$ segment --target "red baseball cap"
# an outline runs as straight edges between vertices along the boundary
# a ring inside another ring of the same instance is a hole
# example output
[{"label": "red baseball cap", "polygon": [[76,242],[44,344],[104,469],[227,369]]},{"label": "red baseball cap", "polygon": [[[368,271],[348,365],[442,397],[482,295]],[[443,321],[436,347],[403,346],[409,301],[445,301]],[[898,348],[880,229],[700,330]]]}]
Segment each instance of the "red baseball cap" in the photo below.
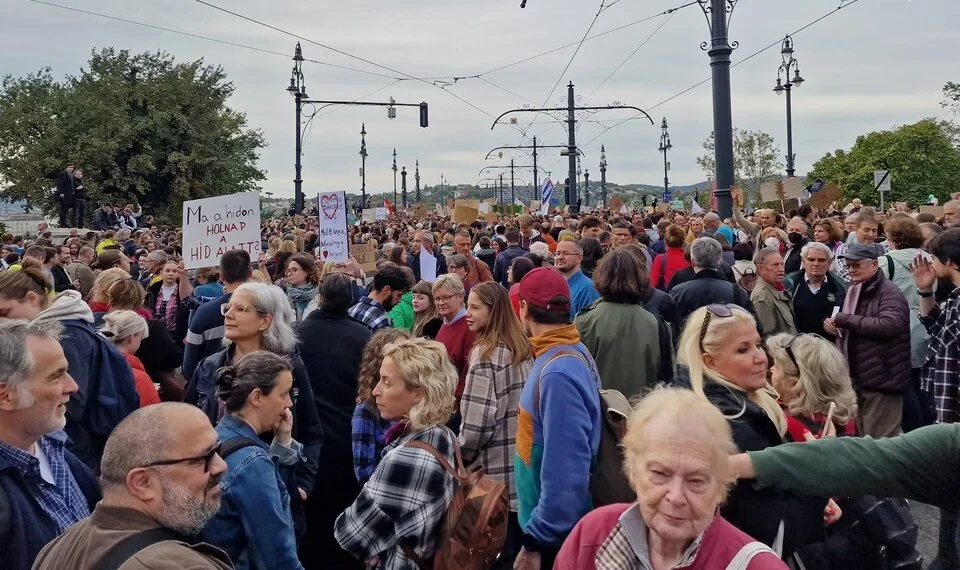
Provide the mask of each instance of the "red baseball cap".
[{"label": "red baseball cap", "polygon": [[565,278],[557,269],[550,267],[541,267],[531,271],[524,276],[519,285],[519,298],[531,305],[547,311],[569,313],[571,304],[571,295],[569,286]]}]

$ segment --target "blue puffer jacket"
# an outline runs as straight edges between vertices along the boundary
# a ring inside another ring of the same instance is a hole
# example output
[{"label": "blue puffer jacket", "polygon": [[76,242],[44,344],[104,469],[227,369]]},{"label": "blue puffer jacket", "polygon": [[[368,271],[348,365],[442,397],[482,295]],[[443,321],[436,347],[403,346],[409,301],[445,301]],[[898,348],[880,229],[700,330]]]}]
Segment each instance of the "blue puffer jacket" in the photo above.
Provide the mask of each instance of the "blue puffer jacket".
[{"label": "blue puffer jacket", "polygon": [[258,444],[239,449],[226,458],[228,469],[220,481],[222,492],[220,509],[201,534],[203,540],[226,551],[238,570],[255,569],[297,570],[302,568],[298,559],[289,495],[281,471],[287,472],[303,461],[302,446],[295,441],[289,449],[275,443],[268,447],[250,425],[230,414],[223,417],[216,429],[219,439],[223,442],[243,437],[254,441]]}]

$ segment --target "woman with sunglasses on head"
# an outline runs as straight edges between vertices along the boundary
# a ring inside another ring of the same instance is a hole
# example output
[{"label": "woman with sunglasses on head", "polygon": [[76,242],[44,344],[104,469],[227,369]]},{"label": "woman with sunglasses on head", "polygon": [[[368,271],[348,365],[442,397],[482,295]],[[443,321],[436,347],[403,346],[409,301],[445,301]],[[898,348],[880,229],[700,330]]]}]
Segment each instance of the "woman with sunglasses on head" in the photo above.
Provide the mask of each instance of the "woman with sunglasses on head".
[{"label": "woman with sunglasses on head", "polygon": [[[761,347],[761,340],[754,318],[743,308],[733,305],[710,305],[696,310],[688,318],[678,345],[676,385],[688,387],[708,400],[726,416],[733,432],[734,442],[740,451],[755,451],[783,444],[787,431],[787,419],[767,381],[767,356]],[[740,483],[731,491],[728,501],[720,510],[723,517],[748,534],[778,551],[786,561],[802,545],[822,540],[823,520],[827,500],[775,490],[758,491],[748,484]]]},{"label": "woman with sunglasses on head", "polygon": [[198,406],[207,414],[213,425],[217,425],[225,410],[224,403],[217,395],[217,371],[236,362],[247,354],[259,351],[267,351],[289,359],[293,372],[293,435],[302,445],[306,461],[299,464],[288,482],[299,537],[304,530],[302,514],[303,504],[313,487],[318,466],[319,451],[322,441],[322,430],[308,373],[296,350],[297,337],[293,329],[293,310],[285,294],[279,287],[260,283],[245,283],[234,291],[229,301],[220,307],[224,318],[224,339],[225,349],[206,358],[198,365],[186,390],[184,401]]},{"label": "woman with sunglasses on head", "polygon": [[[294,380],[290,360],[268,351],[254,351],[238,359],[234,365],[221,368],[217,374],[217,393],[227,412],[216,427],[220,443],[219,452],[229,467],[220,482],[222,492],[220,509],[203,531],[201,539],[226,551],[237,569],[300,569],[290,503],[291,499],[285,481],[296,466],[303,462],[303,446],[292,439],[293,417],[291,411]],[[269,446],[261,440],[261,434],[271,434],[274,438]]]},{"label": "woman with sunglasses on head", "polygon": [[320,282],[314,257],[308,253],[296,253],[288,260],[281,286],[285,291],[295,312],[295,320],[298,324],[311,312],[316,309],[318,304],[317,297]]}]

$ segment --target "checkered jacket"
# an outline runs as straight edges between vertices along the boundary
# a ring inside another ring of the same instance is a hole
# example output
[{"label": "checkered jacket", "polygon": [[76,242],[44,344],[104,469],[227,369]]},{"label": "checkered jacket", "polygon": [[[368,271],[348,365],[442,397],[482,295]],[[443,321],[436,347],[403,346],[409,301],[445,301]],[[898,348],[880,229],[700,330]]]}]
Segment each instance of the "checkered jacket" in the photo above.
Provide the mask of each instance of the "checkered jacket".
[{"label": "checkered jacket", "polygon": [[482,348],[477,346],[471,351],[467,376],[460,406],[463,418],[459,438],[462,456],[466,466],[474,463],[484,465],[487,475],[506,483],[511,511],[517,512],[517,491],[514,476],[514,467],[517,427],[517,417],[523,385],[533,366],[533,359],[529,358],[519,365],[512,365],[512,352],[501,343],[491,353],[488,359],[481,359]]},{"label": "checkered jacket", "polygon": [[960,341],[960,289],[955,289],[948,297],[942,308],[938,306],[926,316],[919,318],[931,335],[926,355],[926,362],[921,370],[921,389],[934,395],[938,423],[960,423]]},{"label": "checkered jacket", "polygon": [[357,499],[336,519],[334,531],[336,538],[343,549],[363,561],[379,556],[378,569],[403,570],[419,570],[417,565],[403,554],[398,542],[403,540],[410,545],[421,559],[430,559],[434,554],[440,529],[457,484],[455,480],[429,452],[404,446],[409,441],[420,440],[434,447],[454,465],[454,434],[444,426],[433,426],[424,430],[405,435],[386,446],[382,459],[371,479],[365,483]]},{"label": "checkered jacket", "polygon": [[380,303],[365,295],[353,306],[348,311],[349,316],[368,327],[371,331],[375,332],[381,328],[392,327],[392,322],[384,308]]}]

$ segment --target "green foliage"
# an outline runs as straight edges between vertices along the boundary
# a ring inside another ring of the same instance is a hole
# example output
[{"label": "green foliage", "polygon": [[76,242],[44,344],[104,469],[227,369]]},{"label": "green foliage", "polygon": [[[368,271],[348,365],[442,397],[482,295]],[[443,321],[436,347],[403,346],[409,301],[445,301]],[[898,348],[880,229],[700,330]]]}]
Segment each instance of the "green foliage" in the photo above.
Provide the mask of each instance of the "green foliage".
[{"label": "green foliage", "polygon": [[259,150],[266,145],[260,132],[247,128],[245,115],[225,106],[233,90],[222,68],[204,65],[202,60],[178,64],[166,53],[133,54],[108,48],[92,54],[87,69],[58,83],[47,68],[23,77],[5,76],[0,87],[0,178],[9,184],[8,200],[25,200],[50,212],[55,206],[48,195],[58,173],[70,161],[83,170],[90,203],[105,201],[142,204],[148,213],[178,220],[182,200],[255,190],[265,174],[255,166]]},{"label": "green foliage", "polygon": [[912,207],[925,204],[928,194],[934,194],[942,204],[949,200],[950,193],[957,191],[960,178],[960,152],[951,141],[951,124],[926,119],[917,123],[900,127],[894,130],[875,132],[858,137],[853,147],[848,151],[840,150],[826,155],[815,163],[808,176],[811,181],[818,178],[837,184],[844,190],[843,202],[859,197],[865,204],[879,205],[879,194],[874,191],[873,171],[892,169],[892,190],[883,197],[887,205],[897,201],[905,201]]},{"label": "green foliage", "polygon": [[[779,161],[780,148],[776,146],[773,136],[762,131],[751,131],[734,128],[734,169],[735,185],[743,190],[754,205],[760,203],[760,187],[763,182],[779,177],[779,173],[783,168],[783,163]],[[709,179],[714,179],[716,170],[714,133],[712,131],[702,145],[706,153],[695,160]]]},{"label": "green foliage", "polygon": [[960,84],[952,82],[947,82],[943,88],[943,94],[944,98],[941,104],[944,108],[951,109],[954,114],[960,114]]}]

